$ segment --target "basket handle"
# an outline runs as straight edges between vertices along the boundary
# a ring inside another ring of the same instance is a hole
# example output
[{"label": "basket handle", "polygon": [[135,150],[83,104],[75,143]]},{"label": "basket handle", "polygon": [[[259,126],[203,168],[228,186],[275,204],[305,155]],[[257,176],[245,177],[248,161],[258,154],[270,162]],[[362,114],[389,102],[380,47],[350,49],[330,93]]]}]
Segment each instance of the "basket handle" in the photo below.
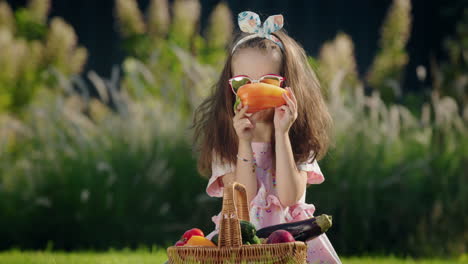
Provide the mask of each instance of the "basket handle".
[{"label": "basket handle", "polygon": [[239,219],[249,221],[249,212],[247,202],[247,198],[245,186],[237,182],[233,182],[224,188],[223,201],[220,224],[220,228],[218,242],[218,247],[240,247],[242,244],[242,239]]}]

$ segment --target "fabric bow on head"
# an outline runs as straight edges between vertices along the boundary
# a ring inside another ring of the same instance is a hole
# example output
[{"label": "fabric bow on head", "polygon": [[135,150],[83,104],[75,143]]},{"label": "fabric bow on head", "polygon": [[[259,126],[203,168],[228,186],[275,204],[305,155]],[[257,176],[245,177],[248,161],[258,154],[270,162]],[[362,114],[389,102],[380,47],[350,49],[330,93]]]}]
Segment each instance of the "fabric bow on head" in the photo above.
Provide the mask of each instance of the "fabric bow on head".
[{"label": "fabric bow on head", "polygon": [[243,32],[249,33],[253,34],[245,37],[238,41],[231,51],[234,52],[235,48],[240,44],[250,39],[257,37],[266,38],[272,41],[278,45],[283,50],[283,45],[279,39],[270,33],[280,30],[283,26],[283,15],[277,15],[269,16],[264,22],[262,27],[261,21],[258,14],[250,11],[245,11],[238,14],[238,24],[240,28]]}]

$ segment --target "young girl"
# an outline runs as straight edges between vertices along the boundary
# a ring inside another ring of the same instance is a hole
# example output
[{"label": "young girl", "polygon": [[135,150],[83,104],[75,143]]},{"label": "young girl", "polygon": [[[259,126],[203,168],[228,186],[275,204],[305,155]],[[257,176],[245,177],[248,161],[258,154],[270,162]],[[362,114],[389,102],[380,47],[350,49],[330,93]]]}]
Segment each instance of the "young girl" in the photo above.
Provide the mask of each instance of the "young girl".
[{"label": "young girl", "polygon": [[[199,145],[200,154],[198,164],[200,173],[207,176],[211,174],[206,191],[211,197],[222,197],[224,186],[233,181],[243,184],[246,188],[249,205],[250,219],[257,229],[272,225],[303,220],[313,217],[315,209],[314,205],[305,203],[306,187],[312,184],[320,184],[325,180],[316,160],[326,155],[329,140],[328,133],[331,126],[331,119],[321,94],[320,87],[316,77],[309,65],[304,49],[282,29],[284,18],[280,15],[270,16],[262,25],[257,14],[250,12],[241,12],[238,17],[239,26],[242,31],[233,41],[223,71],[212,95],[204,101],[196,111],[194,117],[195,139]],[[273,80],[290,92],[291,96],[284,94],[285,105],[256,112],[252,114],[247,113],[248,105],[239,105],[234,111],[233,106],[236,100],[235,90],[241,84],[252,82],[261,82],[267,79]],[[323,235],[308,241],[307,263],[341,263],[327,236]],[[210,239],[219,231],[220,213],[212,218],[217,228],[206,237]]]}]

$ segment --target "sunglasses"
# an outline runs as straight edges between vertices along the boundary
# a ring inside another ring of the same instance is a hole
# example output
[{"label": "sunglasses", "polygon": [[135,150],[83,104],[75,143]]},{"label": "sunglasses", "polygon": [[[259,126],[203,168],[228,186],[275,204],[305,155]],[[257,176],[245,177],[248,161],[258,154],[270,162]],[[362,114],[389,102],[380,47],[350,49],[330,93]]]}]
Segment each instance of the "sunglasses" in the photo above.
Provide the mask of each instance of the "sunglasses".
[{"label": "sunglasses", "polygon": [[229,84],[233,92],[233,93],[237,95],[237,90],[242,86],[246,84],[255,83],[259,82],[262,83],[270,84],[281,87],[285,79],[284,77],[278,75],[272,74],[268,74],[261,77],[257,80],[254,80],[245,75],[239,75],[229,79]]}]

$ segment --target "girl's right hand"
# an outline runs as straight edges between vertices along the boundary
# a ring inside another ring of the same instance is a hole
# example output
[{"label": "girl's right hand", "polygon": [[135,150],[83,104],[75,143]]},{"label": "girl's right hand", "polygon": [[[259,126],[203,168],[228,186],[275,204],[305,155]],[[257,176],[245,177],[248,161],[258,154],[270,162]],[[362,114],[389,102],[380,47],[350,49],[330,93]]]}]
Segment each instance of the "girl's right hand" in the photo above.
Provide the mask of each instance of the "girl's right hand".
[{"label": "girl's right hand", "polygon": [[251,142],[253,137],[253,135],[254,123],[250,120],[249,116],[251,116],[251,114],[247,114],[246,112],[248,108],[248,106],[246,106],[242,107],[242,103],[241,103],[237,106],[237,110],[233,119],[233,125],[235,129],[237,135],[239,139],[239,141],[244,141]]}]

